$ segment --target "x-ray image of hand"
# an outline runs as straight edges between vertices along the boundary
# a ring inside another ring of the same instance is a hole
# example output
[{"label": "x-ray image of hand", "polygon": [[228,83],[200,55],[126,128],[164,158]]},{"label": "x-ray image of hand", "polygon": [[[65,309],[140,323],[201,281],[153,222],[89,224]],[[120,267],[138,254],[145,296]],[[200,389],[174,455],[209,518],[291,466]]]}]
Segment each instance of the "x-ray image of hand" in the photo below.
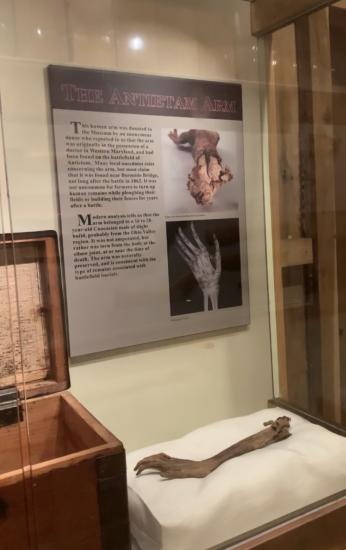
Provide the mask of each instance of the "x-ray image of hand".
[{"label": "x-ray image of hand", "polygon": [[190,226],[194,241],[193,243],[184,233],[180,226],[176,236],[176,245],[179,253],[191,270],[203,294],[204,300],[204,311],[209,311],[209,299],[213,310],[218,309],[218,302],[220,287],[221,265],[221,255],[219,242],[214,234],[215,255],[211,255],[199,236],[192,222]]}]

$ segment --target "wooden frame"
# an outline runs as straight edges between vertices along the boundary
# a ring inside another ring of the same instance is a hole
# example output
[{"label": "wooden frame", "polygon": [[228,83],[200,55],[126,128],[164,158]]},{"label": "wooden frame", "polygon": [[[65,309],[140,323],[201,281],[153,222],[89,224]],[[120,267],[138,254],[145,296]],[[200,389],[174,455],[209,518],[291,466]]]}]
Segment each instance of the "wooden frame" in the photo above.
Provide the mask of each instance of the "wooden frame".
[{"label": "wooden frame", "polygon": [[330,29],[330,12],[328,8],[314,13],[309,19],[309,44],[311,60],[311,79],[313,144],[315,160],[316,214],[318,257],[317,267],[318,273],[321,328],[321,378],[323,402],[322,411],[324,418],[339,423],[341,422],[340,350],[338,303],[339,299],[336,239],[336,202],[334,185],[329,183],[335,181],[334,172],[334,153],[333,102],[331,44],[332,33]]},{"label": "wooden frame", "polygon": [[[6,234],[0,246],[0,251],[6,256],[4,260],[7,265],[13,265],[17,266],[31,258],[37,257],[37,264],[41,274],[44,296],[41,313],[47,333],[47,340],[49,344],[49,354],[50,358],[49,373],[45,379],[30,380],[25,374],[14,374],[12,384],[16,384],[20,390],[21,395],[24,396],[23,375],[25,384],[25,397],[29,398],[34,396],[52,394],[67,389],[70,385],[64,319],[63,299],[57,234],[53,230],[43,232],[34,232],[10,234]],[[19,294],[19,303],[21,298]]]},{"label": "wooden frame", "polygon": [[[267,39],[267,87],[269,130],[270,187],[273,245],[275,294],[276,298],[276,317],[280,395],[287,401],[291,401],[302,406],[307,406],[308,398],[307,358],[306,354],[307,336],[305,329],[305,301],[301,289],[304,283],[305,274],[304,267],[314,262],[314,252],[311,238],[304,238],[301,228],[301,220],[299,215],[300,195],[299,118],[298,78],[296,66],[297,49],[294,26],[289,26]],[[296,342],[294,348],[286,343],[292,341]],[[292,380],[298,381],[292,385]]]},{"label": "wooden frame", "polygon": [[337,204],[336,217],[336,244],[338,272],[337,271],[339,325],[341,380],[341,398],[342,422],[346,425],[346,283],[346,249],[345,245],[346,225],[346,198],[344,181],[345,177],[345,165],[346,141],[345,135],[346,117],[345,111],[346,93],[345,44],[346,28],[346,2],[340,3],[330,9],[331,41],[331,57],[334,70],[332,73],[333,109],[334,146],[333,150],[335,181],[335,199]]},{"label": "wooden frame", "polygon": [[334,3],[337,0],[254,0],[251,5],[251,21],[252,33],[256,36],[262,36],[291,23],[297,19]]}]

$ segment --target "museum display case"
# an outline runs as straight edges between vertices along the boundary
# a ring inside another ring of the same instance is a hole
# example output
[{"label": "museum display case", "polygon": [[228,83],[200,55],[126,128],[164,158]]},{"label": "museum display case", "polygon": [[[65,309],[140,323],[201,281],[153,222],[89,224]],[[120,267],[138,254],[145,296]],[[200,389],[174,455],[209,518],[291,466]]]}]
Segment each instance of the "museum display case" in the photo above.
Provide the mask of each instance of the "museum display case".
[{"label": "museum display case", "polygon": [[5,0],[0,3],[0,86],[1,108],[0,189],[1,362],[0,367],[0,548],[24,550],[207,550],[236,549],[343,550],[346,546],[346,393],[344,249],[344,198],[346,2],[286,0],[125,0]]}]

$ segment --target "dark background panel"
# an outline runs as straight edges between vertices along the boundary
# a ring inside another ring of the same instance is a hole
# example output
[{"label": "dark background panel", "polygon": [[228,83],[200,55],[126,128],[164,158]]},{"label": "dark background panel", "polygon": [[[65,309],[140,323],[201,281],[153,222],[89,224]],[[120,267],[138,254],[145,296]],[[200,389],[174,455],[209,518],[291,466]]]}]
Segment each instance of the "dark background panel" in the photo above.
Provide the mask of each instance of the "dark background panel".
[{"label": "dark background panel", "polygon": [[[171,77],[153,76],[114,71],[89,69],[50,65],[48,69],[48,79],[51,103],[51,107],[57,109],[67,109],[87,111],[110,112],[154,115],[158,116],[199,117],[213,119],[242,120],[242,88],[240,84],[208,81],[193,79],[183,79]],[[198,104],[202,107],[206,97],[215,100],[235,102],[235,111],[229,112],[181,109],[153,108],[146,106],[108,104],[114,89],[117,89],[120,93],[129,92],[144,94],[161,94],[167,96],[194,97],[198,98]],[[101,90],[103,95],[103,102],[99,103],[87,100],[79,101],[66,101],[62,87],[68,85],[89,90]]]},{"label": "dark background panel", "polygon": [[[241,270],[239,224],[239,219],[196,220],[192,221],[201,240],[207,247],[212,256],[215,250],[213,237],[214,233],[219,241],[222,261],[222,272],[220,280],[219,309],[242,306]],[[180,226],[187,238],[194,243],[191,231],[191,221],[175,221],[166,223],[168,254],[168,260],[171,314],[173,316],[202,312],[204,309],[202,292],[196,280],[189,267],[179,254],[176,245],[176,234]]]}]

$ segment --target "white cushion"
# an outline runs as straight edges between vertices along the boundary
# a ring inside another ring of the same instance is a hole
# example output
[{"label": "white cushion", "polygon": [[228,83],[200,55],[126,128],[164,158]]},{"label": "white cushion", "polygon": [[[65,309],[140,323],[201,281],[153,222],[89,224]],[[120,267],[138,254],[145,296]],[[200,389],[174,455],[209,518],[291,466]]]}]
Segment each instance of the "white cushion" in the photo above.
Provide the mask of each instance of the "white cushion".
[{"label": "white cushion", "polygon": [[[224,420],[204,427],[190,433],[179,439],[155,445],[127,454],[130,517],[132,534],[141,550],[203,550],[250,530],[346,488],[346,439],[279,408],[263,410],[248,416]],[[291,418],[291,438],[226,462],[205,479],[164,480],[157,474],[149,473],[136,477],[133,468],[139,460],[149,455],[164,452],[175,457],[200,460],[211,456],[240,440],[261,430],[264,422],[285,415]]]}]

